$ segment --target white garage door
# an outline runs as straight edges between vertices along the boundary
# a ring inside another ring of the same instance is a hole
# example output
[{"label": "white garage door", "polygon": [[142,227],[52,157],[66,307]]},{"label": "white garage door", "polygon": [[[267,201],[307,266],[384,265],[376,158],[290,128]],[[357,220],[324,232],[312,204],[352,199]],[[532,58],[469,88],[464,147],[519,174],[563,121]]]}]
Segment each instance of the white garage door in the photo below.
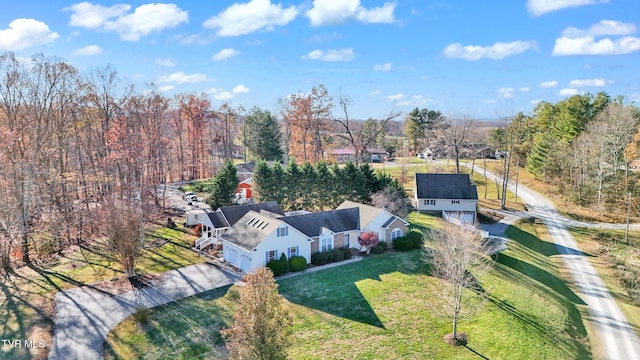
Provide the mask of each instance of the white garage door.
[{"label": "white garage door", "polygon": [[226,254],[225,258],[227,262],[233,266],[238,267],[238,257],[237,252],[235,249],[227,247],[225,250]]},{"label": "white garage door", "polygon": [[240,269],[244,272],[248,273],[251,269],[251,259],[249,256],[242,254],[241,256],[240,254],[241,264]]}]

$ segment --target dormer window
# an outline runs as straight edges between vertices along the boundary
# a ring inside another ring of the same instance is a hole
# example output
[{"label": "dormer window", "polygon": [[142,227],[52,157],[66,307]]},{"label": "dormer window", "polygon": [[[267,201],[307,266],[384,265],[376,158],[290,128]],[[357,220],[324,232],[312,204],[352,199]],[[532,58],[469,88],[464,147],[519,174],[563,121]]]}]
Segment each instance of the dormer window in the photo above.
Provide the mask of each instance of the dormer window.
[{"label": "dormer window", "polygon": [[283,237],[288,235],[288,227],[286,226],[282,227],[279,227],[277,230],[277,237]]}]

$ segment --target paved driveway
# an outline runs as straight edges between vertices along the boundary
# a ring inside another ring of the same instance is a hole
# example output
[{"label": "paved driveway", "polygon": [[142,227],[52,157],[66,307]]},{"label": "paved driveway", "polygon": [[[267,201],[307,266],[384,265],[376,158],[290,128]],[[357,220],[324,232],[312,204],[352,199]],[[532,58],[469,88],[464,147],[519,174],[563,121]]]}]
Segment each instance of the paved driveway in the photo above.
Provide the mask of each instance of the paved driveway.
[{"label": "paved driveway", "polygon": [[[619,226],[610,226],[606,224],[593,224],[575,221],[565,218],[557,211],[552,203],[540,194],[522,185],[518,186],[518,194],[524,202],[528,204],[530,210],[528,214],[539,218],[543,221],[550,233],[560,255],[571,273],[574,283],[577,287],[583,301],[587,304],[590,317],[595,326],[597,335],[600,339],[604,351],[603,358],[614,360],[640,360],[640,339],[623,314],[600,277],[587,258],[580,250],[578,245],[567,230],[566,226],[575,226],[579,227],[584,225],[603,228],[607,227],[620,228]],[[486,173],[493,179],[497,178],[497,175]],[[510,183],[509,190],[514,191],[514,186]]]},{"label": "paved driveway", "polygon": [[207,263],[203,263],[163,273],[157,281],[136,291],[115,295],[86,286],[59,292],[55,297],[56,313],[53,343],[48,359],[67,360],[84,360],[103,359],[103,344],[109,331],[127,317],[134,313],[137,307],[142,306],[148,308],[164,304],[216,288],[228,285],[240,280],[240,275],[219,268]]}]

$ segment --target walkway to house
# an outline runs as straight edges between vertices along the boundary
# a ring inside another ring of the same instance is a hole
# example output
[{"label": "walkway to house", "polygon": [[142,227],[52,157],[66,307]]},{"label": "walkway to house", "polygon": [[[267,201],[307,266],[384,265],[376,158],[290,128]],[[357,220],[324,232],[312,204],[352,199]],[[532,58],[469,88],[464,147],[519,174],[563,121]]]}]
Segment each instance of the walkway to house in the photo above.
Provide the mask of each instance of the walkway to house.
[{"label": "walkway to house", "polygon": [[82,360],[103,359],[103,345],[107,335],[114,327],[141,307],[148,308],[154,307],[240,281],[242,274],[223,269],[208,263],[203,263],[166,272],[158,275],[158,278],[151,281],[135,284],[135,290],[117,294],[100,290],[90,286],[85,286],[60,292],[55,296],[56,313],[53,344],[47,359],[70,360]]}]

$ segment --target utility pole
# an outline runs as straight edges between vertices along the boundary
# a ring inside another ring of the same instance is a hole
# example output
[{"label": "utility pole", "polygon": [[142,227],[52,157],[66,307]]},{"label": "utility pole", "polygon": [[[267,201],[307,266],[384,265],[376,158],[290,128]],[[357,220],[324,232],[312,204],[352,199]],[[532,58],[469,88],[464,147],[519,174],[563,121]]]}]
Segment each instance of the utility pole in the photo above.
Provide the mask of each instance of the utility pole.
[{"label": "utility pole", "polygon": [[624,241],[626,245],[628,242],[629,225],[630,219],[630,214],[631,196],[631,192],[628,192],[627,206],[627,210],[626,225],[625,236]]}]

